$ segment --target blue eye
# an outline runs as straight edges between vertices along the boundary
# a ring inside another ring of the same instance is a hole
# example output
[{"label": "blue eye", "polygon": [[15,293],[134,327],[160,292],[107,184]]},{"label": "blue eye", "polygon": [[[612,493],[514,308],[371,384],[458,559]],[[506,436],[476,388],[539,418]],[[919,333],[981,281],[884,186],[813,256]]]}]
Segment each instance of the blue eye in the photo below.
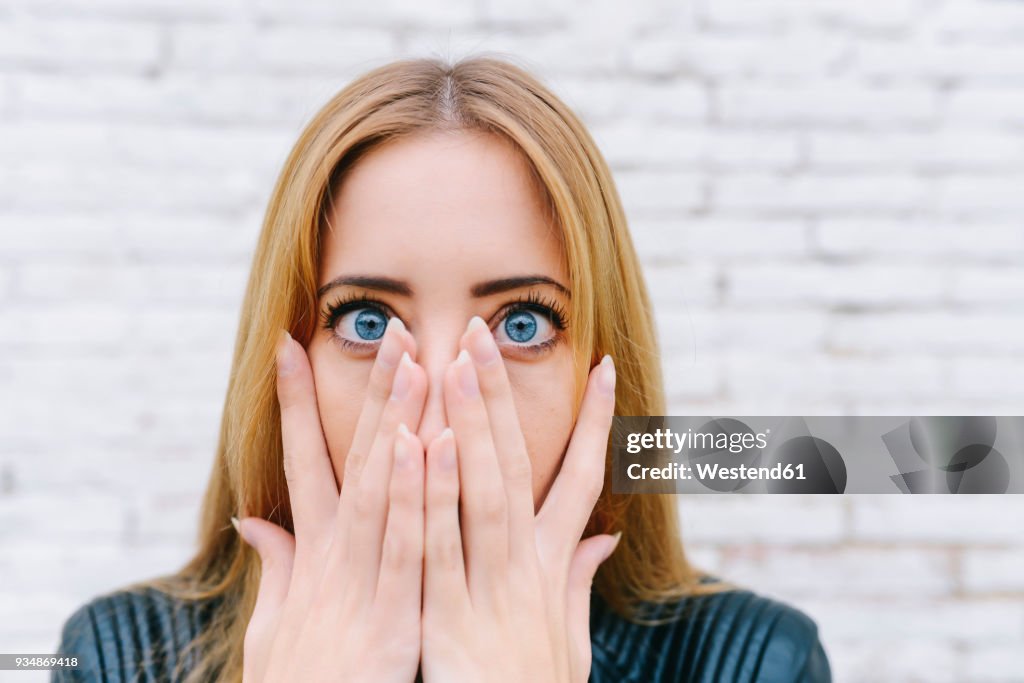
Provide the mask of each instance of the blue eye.
[{"label": "blue eye", "polygon": [[355,354],[365,356],[374,352],[379,345],[391,318],[396,315],[386,303],[359,294],[328,303],[320,315],[323,329],[329,333],[331,340],[337,343],[345,350]]},{"label": "blue eye", "polygon": [[509,350],[519,352],[541,353],[557,343],[558,331],[564,324],[550,309],[538,310],[522,307],[526,305],[521,303],[518,307],[509,309],[494,331],[495,343]]},{"label": "blue eye", "polygon": [[377,341],[382,338],[388,323],[388,316],[380,308],[363,306],[363,307],[354,308],[336,315],[336,322],[332,323],[332,328],[336,336],[344,342],[351,344],[365,344]]},{"label": "blue eye", "polygon": [[536,334],[538,325],[536,316],[532,312],[522,310],[514,312],[507,317],[504,324],[505,331],[511,340],[520,343],[524,343],[530,341]]},{"label": "blue eye", "polygon": [[373,341],[382,337],[387,325],[387,319],[380,310],[366,308],[359,311],[355,318],[355,329],[357,334],[363,339]]}]

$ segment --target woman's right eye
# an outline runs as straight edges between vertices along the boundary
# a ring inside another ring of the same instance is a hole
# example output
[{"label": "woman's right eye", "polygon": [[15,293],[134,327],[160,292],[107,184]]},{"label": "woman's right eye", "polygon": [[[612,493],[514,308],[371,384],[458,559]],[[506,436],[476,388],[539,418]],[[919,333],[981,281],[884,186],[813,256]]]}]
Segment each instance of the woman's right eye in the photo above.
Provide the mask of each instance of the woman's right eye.
[{"label": "woman's right eye", "polygon": [[352,310],[342,315],[337,322],[337,335],[355,342],[371,342],[379,340],[383,335],[388,322],[387,316],[380,309],[366,307]]},{"label": "woman's right eye", "polygon": [[363,295],[357,295],[350,298],[345,298],[328,303],[320,313],[321,326],[329,335],[329,339],[348,351],[362,355],[372,354],[379,346],[390,319],[395,315],[387,304],[368,298]]}]

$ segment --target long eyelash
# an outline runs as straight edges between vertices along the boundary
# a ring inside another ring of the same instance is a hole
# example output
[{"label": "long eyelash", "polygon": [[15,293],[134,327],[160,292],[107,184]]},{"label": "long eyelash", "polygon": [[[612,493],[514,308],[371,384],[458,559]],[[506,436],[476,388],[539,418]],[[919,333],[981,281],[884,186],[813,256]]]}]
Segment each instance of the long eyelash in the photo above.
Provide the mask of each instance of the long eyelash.
[{"label": "long eyelash", "polygon": [[[519,310],[529,310],[546,315],[560,332],[568,329],[569,321],[565,309],[557,300],[546,297],[535,291],[530,291],[528,294],[508,304],[501,312],[504,316]],[[544,344],[534,345],[539,347]]]},{"label": "long eyelash", "polygon": [[362,294],[352,294],[328,304],[320,314],[320,318],[323,328],[328,331],[332,331],[342,315],[355,308],[368,306],[379,308],[386,316],[390,310],[384,302]]}]

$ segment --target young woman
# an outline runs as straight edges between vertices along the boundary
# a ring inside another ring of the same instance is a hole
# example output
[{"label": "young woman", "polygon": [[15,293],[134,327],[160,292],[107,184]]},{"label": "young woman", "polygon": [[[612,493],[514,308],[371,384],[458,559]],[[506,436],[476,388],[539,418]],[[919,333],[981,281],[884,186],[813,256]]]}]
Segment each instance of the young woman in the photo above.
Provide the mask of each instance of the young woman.
[{"label": "young woman", "polygon": [[829,681],[829,667],[813,621],[797,609],[718,580],[691,566],[682,551],[674,496],[611,494],[606,455],[612,414],[660,415],[666,412],[651,307],[611,174],[585,128],[566,106],[529,74],[504,61],[477,57],[450,66],[435,60],[405,60],[371,71],[334,96],[303,131],[279,177],[267,211],[245,297],[214,468],[203,507],[199,551],[179,572],[95,598],[75,612],[64,626],[60,652],[79,656],[81,668],[55,675],[55,680],[322,681]]}]

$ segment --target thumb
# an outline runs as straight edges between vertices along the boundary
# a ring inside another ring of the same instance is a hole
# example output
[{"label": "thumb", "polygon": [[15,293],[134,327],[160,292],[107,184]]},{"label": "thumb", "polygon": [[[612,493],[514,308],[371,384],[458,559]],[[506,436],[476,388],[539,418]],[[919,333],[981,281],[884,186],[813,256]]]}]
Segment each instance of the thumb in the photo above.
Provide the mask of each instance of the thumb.
[{"label": "thumb", "polygon": [[589,623],[591,590],[593,579],[599,566],[610,556],[617,546],[621,535],[620,531],[613,535],[605,534],[588,537],[578,544],[570,564],[567,588],[567,617],[570,639],[572,643],[576,659],[573,664],[573,672],[583,672],[583,681],[589,673],[591,656]]},{"label": "thumb", "polygon": [[262,568],[256,603],[250,621],[250,629],[255,628],[259,630],[272,625],[288,593],[294,559],[295,540],[291,534],[277,525],[257,517],[245,517],[239,520],[231,518],[241,536],[260,556]]}]

